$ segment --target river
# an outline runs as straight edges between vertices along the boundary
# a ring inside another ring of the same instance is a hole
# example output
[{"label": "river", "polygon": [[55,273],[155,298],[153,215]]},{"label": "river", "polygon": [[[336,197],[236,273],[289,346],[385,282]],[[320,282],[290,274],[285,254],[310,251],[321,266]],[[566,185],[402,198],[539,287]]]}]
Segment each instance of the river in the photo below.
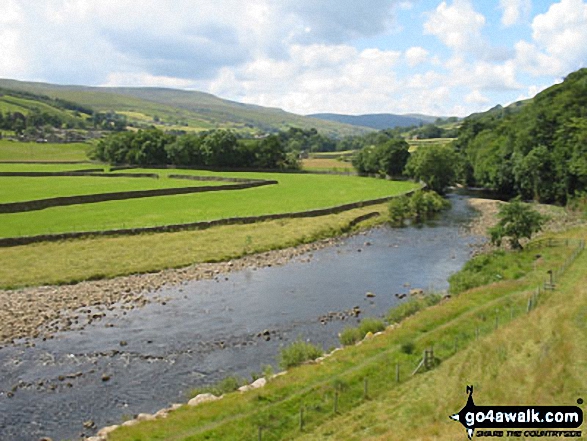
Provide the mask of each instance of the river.
[{"label": "river", "polygon": [[[447,278],[470,258],[473,245],[482,239],[463,234],[463,228],[474,215],[463,196],[453,195],[451,209],[425,226],[396,229],[381,227],[341,240],[338,244],[297,258],[283,266],[236,272],[210,280],[192,282],[153,293],[170,298],[165,304],[153,303],[119,317],[107,316],[82,330],[59,333],[53,340],[35,342],[35,347],[13,346],[0,349],[0,439],[14,441],[37,440],[44,436],[57,440],[72,440],[95,433],[95,428],[85,428],[83,422],[93,422],[98,427],[116,424],[139,413],[152,413],[173,403],[187,401],[187,394],[192,387],[213,383],[232,373],[248,378],[267,364],[275,365],[280,348],[299,338],[310,341],[328,349],[339,345],[337,335],[340,330],[366,316],[382,317],[389,308],[401,301],[396,294],[407,293],[411,287],[442,291],[448,287]],[[355,307],[362,309],[359,318],[343,314]],[[324,319],[330,312],[333,319]],[[376,297],[365,296],[368,291]]]}]

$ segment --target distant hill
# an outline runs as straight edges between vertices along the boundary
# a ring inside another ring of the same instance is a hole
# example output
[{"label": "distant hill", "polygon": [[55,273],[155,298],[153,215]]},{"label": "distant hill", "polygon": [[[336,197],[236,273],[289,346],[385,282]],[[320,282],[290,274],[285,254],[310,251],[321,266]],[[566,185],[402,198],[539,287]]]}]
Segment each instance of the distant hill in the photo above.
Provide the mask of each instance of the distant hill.
[{"label": "distant hill", "polygon": [[129,88],[68,86],[0,79],[0,88],[30,93],[73,102],[100,112],[114,111],[125,115],[129,122],[138,127],[153,125],[172,130],[198,131],[219,128],[229,128],[245,133],[274,132],[292,127],[307,129],[315,128],[323,134],[334,137],[339,137],[364,134],[374,129],[312,118],[291,113],[275,108],[269,108],[225,100],[208,93],[162,88]]},{"label": "distant hill", "polygon": [[367,127],[378,130],[399,127],[404,127],[417,126],[432,123],[438,118],[433,116],[419,115],[402,115],[388,114],[384,113],[380,114],[350,115],[327,113],[320,113],[318,114],[312,114],[307,116],[327,121],[332,121],[362,127]]}]

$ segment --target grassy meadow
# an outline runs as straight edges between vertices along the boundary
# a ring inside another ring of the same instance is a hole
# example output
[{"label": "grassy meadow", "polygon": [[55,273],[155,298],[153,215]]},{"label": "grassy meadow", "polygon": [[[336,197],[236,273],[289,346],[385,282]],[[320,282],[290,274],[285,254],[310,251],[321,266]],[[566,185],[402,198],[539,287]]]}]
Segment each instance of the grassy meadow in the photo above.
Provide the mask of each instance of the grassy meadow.
[{"label": "grassy meadow", "polygon": [[112,178],[85,176],[33,177],[6,177],[0,176],[0,203],[21,202],[40,199],[108,193],[127,191],[147,190],[171,188],[226,185],[226,182],[212,181],[198,181],[164,178],[159,179],[143,177],[132,178],[128,177]]},{"label": "grassy meadow", "polygon": [[[226,218],[302,211],[330,207],[358,201],[369,200],[399,194],[416,188],[416,184],[409,182],[398,182],[352,176],[296,174],[214,172],[185,170],[163,170],[135,169],[131,172],[151,172],[161,174],[160,182],[165,182],[165,176],[174,173],[208,176],[220,176],[272,180],[277,180],[278,184],[263,187],[232,191],[145,198],[49,208],[44,210],[20,213],[0,214],[0,237],[11,237],[79,231],[92,231],[121,228],[130,228],[194,222]],[[99,178],[101,185],[108,185],[105,181],[110,178]],[[192,186],[195,181],[180,181]],[[57,183],[60,177],[55,177],[56,181],[50,181]]]},{"label": "grassy meadow", "polygon": [[[478,405],[574,405],[587,389],[587,359],[585,315],[587,308],[587,274],[582,270],[587,264],[587,253],[582,253],[558,280],[556,291],[543,291],[536,304],[528,310],[528,302],[539,284],[546,280],[546,271],[561,266],[575,249],[563,246],[534,249],[522,252],[534,255],[535,265],[527,267],[523,276],[473,289],[417,313],[383,334],[336,353],[320,363],[305,365],[289,370],[287,375],[271,379],[265,388],[242,394],[237,392],[225,395],[222,400],[190,408],[185,405],[167,418],[117,430],[108,438],[114,441],[181,440],[229,439],[234,440],[255,439],[261,430],[263,440],[385,440],[426,439],[444,440],[465,439],[466,435],[462,426],[447,417],[463,408],[466,401],[465,386],[472,384],[475,388],[475,400]],[[437,366],[412,376],[423,350],[433,345]],[[564,233],[566,237],[587,238],[587,229]],[[303,428],[299,422],[303,408]],[[396,376],[398,365],[400,374],[399,383]]]},{"label": "grassy meadow", "polygon": [[338,160],[339,159],[321,158],[310,158],[301,160],[302,169],[310,171],[323,171],[346,172],[350,172],[354,173],[354,169],[351,163]]},{"label": "grassy meadow", "polygon": [[80,143],[58,144],[27,142],[17,142],[4,139],[0,139],[0,161],[12,161],[27,162],[42,161],[55,162],[66,161],[64,162],[75,161],[83,162],[88,161],[86,153],[91,146],[89,143]]}]

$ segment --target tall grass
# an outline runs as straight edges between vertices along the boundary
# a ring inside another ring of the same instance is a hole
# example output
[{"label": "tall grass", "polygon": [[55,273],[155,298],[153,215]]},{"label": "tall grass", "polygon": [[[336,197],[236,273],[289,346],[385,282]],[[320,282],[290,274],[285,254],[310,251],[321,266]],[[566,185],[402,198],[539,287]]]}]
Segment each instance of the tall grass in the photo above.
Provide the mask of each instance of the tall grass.
[{"label": "tall grass", "polygon": [[307,361],[315,360],[323,354],[323,350],[317,346],[310,343],[299,340],[287,347],[283,348],[279,354],[278,359],[279,366],[283,369],[288,369],[292,367],[297,366]]}]

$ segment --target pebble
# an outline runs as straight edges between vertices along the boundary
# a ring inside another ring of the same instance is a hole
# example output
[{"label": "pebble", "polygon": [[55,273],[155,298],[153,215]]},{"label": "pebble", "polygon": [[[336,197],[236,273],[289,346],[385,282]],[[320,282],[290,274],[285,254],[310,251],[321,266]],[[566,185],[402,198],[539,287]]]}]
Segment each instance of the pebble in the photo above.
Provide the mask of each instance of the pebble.
[{"label": "pebble", "polygon": [[[227,280],[229,272],[250,268],[254,269],[282,265],[293,259],[301,256],[312,257],[311,251],[335,245],[339,239],[333,238],[282,250],[277,250],[249,256],[227,262],[194,264],[185,268],[166,270],[155,273],[127,276],[104,280],[81,282],[74,285],[46,286],[9,290],[0,290],[0,304],[4,305],[0,311],[0,344],[16,344],[15,340],[30,338],[39,338],[44,341],[53,339],[55,333],[64,331],[81,330],[88,324],[101,321],[111,316],[127,315],[127,311],[155,302],[166,305],[169,299],[152,299],[148,294],[158,290],[163,286],[180,285],[188,281],[222,277]],[[115,327],[111,322],[103,325],[108,328]]]}]

